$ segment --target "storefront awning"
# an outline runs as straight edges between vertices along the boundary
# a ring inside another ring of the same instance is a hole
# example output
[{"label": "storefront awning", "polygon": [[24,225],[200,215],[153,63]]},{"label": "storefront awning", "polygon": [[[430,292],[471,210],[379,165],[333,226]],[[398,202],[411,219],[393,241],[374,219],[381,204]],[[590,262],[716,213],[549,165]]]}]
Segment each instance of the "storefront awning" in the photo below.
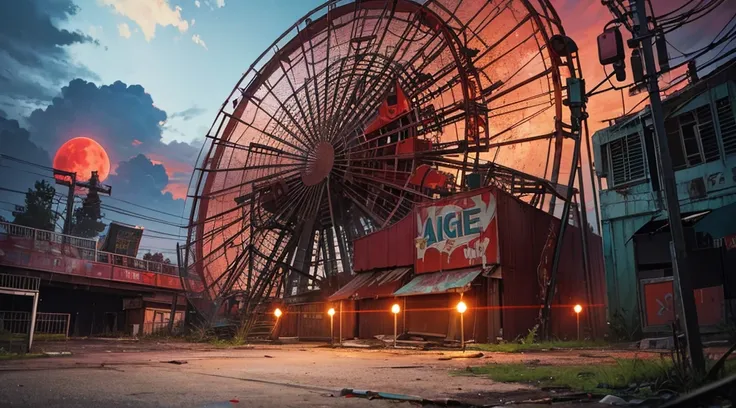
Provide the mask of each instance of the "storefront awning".
[{"label": "storefront awning", "polygon": [[401,285],[402,279],[406,274],[410,272],[411,268],[407,267],[379,271],[362,273],[358,274],[355,278],[342,288],[329,297],[329,301],[349,300],[347,299],[355,300],[371,298],[373,299],[393,296],[393,294]]},{"label": "storefront awning", "polygon": [[410,296],[417,295],[438,294],[452,292],[463,292],[468,290],[471,283],[484,271],[480,268],[438,272],[418,275],[407,284],[395,292],[393,296]]}]

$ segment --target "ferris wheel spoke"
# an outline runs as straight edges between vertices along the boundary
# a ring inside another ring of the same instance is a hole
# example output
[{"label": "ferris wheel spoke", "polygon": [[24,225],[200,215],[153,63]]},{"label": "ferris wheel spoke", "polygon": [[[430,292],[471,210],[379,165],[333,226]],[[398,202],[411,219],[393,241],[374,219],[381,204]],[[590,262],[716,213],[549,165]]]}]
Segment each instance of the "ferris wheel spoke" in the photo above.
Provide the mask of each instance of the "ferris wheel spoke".
[{"label": "ferris wheel spoke", "polygon": [[[292,148],[305,154],[307,153],[306,147],[308,148],[299,138],[295,137],[295,140],[299,141],[302,147],[295,145],[290,142],[262,129],[257,128],[246,122],[242,119],[226,112],[222,111],[222,114],[230,119],[234,120],[250,129],[254,130],[261,133],[269,138],[277,141]],[[252,104],[260,109],[257,104]]]}]

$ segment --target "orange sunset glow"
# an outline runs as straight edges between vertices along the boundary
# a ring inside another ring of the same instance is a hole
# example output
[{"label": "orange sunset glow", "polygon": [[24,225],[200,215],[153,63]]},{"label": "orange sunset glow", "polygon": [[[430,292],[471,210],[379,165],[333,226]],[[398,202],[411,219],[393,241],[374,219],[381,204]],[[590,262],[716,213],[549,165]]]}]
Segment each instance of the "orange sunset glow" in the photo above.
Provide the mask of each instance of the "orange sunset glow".
[{"label": "orange sunset glow", "polygon": [[107,153],[103,147],[94,140],[86,137],[78,137],[70,140],[63,144],[58,150],[53,161],[53,168],[77,173],[77,180],[84,181],[89,180],[92,171],[98,171],[100,181],[106,180],[110,172],[110,161]]}]

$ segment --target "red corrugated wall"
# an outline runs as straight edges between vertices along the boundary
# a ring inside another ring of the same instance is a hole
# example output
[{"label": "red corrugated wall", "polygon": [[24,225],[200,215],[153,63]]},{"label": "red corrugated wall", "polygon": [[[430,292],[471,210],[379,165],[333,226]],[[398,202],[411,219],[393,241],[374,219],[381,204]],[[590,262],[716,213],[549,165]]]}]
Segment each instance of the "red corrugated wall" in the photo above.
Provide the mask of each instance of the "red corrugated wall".
[{"label": "red corrugated wall", "polygon": [[[542,302],[537,274],[541,253],[548,236],[551,222],[556,232],[560,221],[552,216],[521,201],[501,191],[497,191],[500,255],[503,278],[503,330],[505,339],[512,340],[519,336],[525,336],[538,321],[539,309]],[[580,229],[572,226],[566,230],[558,272],[558,282],[552,316],[552,333],[554,337],[572,339],[576,338],[576,318],[571,306],[578,303],[585,307],[581,316],[581,332],[590,335],[590,324],[595,324],[600,339],[606,329],[604,300],[606,296],[601,237],[589,232],[589,251],[591,263],[591,286],[593,305],[588,305],[583,271]],[[595,317],[590,323],[587,314]]]},{"label": "red corrugated wall", "polygon": [[416,216],[413,212],[395,224],[366,236],[353,241],[354,257],[354,270],[358,272],[382,268],[388,268],[400,266],[413,266],[416,249],[414,243],[416,232]]}]

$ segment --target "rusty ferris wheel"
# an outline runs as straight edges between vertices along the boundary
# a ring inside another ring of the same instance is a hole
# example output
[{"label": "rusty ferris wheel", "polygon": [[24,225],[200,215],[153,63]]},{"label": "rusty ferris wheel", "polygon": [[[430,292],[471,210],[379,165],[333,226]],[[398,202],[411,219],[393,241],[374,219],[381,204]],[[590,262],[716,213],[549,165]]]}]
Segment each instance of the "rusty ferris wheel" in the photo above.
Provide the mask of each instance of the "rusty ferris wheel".
[{"label": "rusty ferris wheel", "polygon": [[[187,274],[200,277],[202,287],[187,287],[192,301],[206,317],[249,314],[269,300],[328,285],[331,276],[351,269],[351,240],[401,220],[420,201],[447,196],[469,188],[493,184],[538,207],[559,214],[580,191],[566,188],[575,180],[584,115],[572,90],[580,77],[576,45],[564,35],[560,20],[547,0],[374,0],[352,1],[331,1],[307,14],[282,35],[248,68],[222,107],[210,130],[191,184],[192,209],[185,255]],[[571,176],[560,183],[560,174]]]}]

